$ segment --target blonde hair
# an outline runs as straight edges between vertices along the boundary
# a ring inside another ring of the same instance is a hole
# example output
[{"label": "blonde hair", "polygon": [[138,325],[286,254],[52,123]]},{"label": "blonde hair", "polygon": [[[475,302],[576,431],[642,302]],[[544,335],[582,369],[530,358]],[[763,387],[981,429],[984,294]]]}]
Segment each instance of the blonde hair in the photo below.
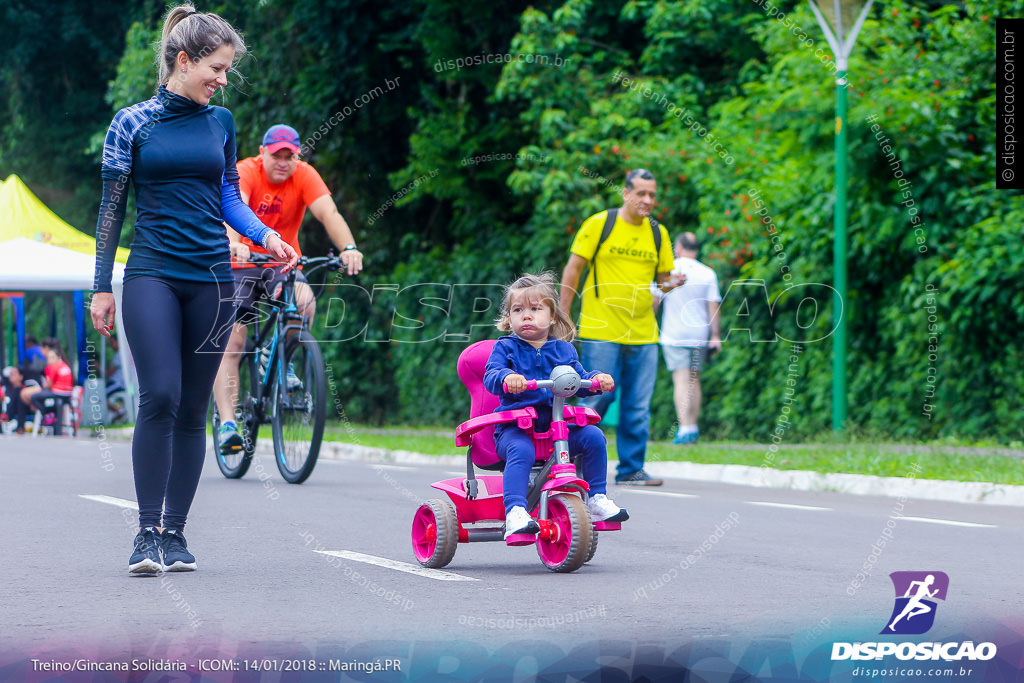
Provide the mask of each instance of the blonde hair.
[{"label": "blonde hair", "polygon": [[224,45],[230,45],[235,50],[235,62],[246,53],[246,47],[240,34],[225,20],[217,14],[209,13],[198,13],[192,3],[184,3],[170,9],[165,17],[159,49],[159,85],[167,85],[174,70],[178,54],[183,51],[194,64]]},{"label": "blonde hair", "polygon": [[513,297],[519,294],[529,295],[533,294],[538,296],[552,311],[553,324],[549,330],[549,336],[571,343],[576,337],[576,328],[569,316],[559,307],[558,286],[553,273],[546,272],[539,275],[531,274],[525,274],[512,283],[505,287],[499,316],[495,321],[497,329],[507,332],[511,330],[510,317],[509,313]]}]

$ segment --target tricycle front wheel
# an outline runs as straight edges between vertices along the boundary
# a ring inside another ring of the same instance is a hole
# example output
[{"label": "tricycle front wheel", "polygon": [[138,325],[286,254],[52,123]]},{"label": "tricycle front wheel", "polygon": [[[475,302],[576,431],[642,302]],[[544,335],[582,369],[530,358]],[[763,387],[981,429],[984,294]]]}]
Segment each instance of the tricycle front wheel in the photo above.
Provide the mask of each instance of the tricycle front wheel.
[{"label": "tricycle front wheel", "polygon": [[582,499],[575,495],[562,493],[552,496],[548,500],[548,520],[544,520],[541,531],[537,536],[537,548],[540,558],[548,569],[561,573],[572,572],[579,568],[589,559],[594,532],[588,509]]}]

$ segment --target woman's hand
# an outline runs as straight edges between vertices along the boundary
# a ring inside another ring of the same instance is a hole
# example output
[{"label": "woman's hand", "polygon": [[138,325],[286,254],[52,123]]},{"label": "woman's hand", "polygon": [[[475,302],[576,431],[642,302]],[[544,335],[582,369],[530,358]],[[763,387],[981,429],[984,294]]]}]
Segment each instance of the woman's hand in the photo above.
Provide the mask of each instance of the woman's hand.
[{"label": "woman's hand", "polygon": [[299,257],[293,248],[282,240],[277,235],[273,234],[268,237],[265,247],[269,253],[285,266],[280,272],[284,273],[294,267]]},{"label": "woman's hand", "polygon": [[513,373],[508,375],[504,379],[504,383],[507,393],[516,394],[520,393],[526,390],[527,385],[527,381],[524,376],[520,374]]},{"label": "woman's hand", "polygon": [[245,263],[249,260],[250,254],[250,250],[248,246],[239,242],[231,242],[229,246],[232,261],[236,263]]},{"label": "woman's hand", "polygon": [[90,312],[94,328],[102,335],[108,338],[111,336],[109,331],[113,329],[115,318],[116,306],[113,294],[109,292],[94,292],[91,298],[90,307]]}]

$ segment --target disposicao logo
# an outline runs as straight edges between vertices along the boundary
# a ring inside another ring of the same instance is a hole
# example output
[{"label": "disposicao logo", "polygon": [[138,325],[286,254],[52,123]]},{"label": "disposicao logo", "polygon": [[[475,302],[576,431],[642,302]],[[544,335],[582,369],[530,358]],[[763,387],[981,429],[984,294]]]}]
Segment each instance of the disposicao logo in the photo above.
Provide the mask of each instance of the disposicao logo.
[{"label": "disposicao logo", "polygon": [[[886,635],[919,635],[925,633],[933,627],[939,600],[945,601],[949,585],[949,577],[942,571],[902,571],[889,574],[895,589],[895,604],[885,627],[879,634]],[[942,660],[946,661],[965,660],[991,660],[998,653],[995,644],[988,642],[976,644],[972,641],[959,642],[834,642],[831,655],[831,660],[862,660],[881,659],[886,656],[894,656],[901,660]]]},{"label": "disposicao logo", "polygon": [[890,574],[896,595],[894,608],[886,627],[879,633],[884,634],[917,635],[926,633],[933,625],[936,614],[937,600],[945,601],[949,585],[948,575],[939,571],[918,572],[912,571],[899,571]]}]

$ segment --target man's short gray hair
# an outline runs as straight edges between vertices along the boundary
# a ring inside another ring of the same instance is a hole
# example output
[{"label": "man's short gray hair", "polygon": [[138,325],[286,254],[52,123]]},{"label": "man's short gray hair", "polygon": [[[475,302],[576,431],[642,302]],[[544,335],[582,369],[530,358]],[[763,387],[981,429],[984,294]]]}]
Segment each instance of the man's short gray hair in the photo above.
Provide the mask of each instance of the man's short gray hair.
[{"label": "man's short gray hair", "polygon": [[655,176],[648,170],[640,168],[632,170],[627,173],[626,176],[624,185],[627,190],[632,190],[634,187],[634,180],[638,178],[645,180],[655,180]]}]

